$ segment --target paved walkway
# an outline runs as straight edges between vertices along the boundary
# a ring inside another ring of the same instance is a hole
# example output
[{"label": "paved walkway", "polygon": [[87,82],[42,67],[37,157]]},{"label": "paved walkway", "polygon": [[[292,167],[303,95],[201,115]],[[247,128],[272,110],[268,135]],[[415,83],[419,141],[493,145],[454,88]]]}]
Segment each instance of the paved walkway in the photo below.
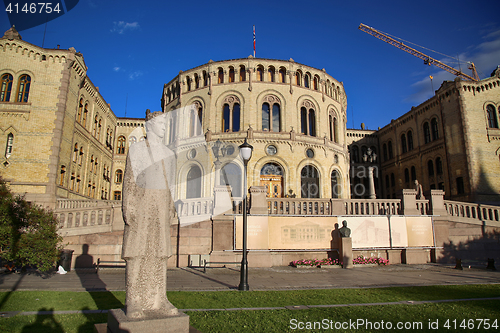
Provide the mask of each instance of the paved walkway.
[{"label": "paved walkway", "polygon": [[[493,271],[480,268],[464,268],[464,270],[456,270],[451,266],[432,264],[423,265],[398,265],[367,267],[358,267],[348,270],[337,268],[302,268],[284,267],[262,268],[249,268],[249,282],[250,290],[281,290],[304,289],[344,288],[365,288],[374,287],[432,285],[459,284],[481,284],[500,283],[500,271]],[[123,268],[113,270],[103,270],[96,274],[91,271],[80,270],[72,271],[65,275],[54,274],[47,276],[41,276],[35,273],[19,274],[0,274],[0,291],[26,290],[91,291],[108,290],[113,291],[125,289],[125,273]],[[208,268],[205,274],[202,269],[182,268],[168,269],[168,290],[193,291],[222,290],[232,290],[237,289],[240,277],[238,266],[234,268]]]}]

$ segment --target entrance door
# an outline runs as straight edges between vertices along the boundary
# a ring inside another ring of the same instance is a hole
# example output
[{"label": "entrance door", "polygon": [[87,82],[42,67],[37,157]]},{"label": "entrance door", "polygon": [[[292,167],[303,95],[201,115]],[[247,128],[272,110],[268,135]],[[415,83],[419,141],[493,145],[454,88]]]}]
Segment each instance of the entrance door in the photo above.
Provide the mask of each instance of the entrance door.
[{"label": "entrance door", "polygon": [[283,181],[283,177],[280,175],[261,175],[260,180],[260,185],[266,187],[266,197],[281,198],[283,194],[282,187]]}]

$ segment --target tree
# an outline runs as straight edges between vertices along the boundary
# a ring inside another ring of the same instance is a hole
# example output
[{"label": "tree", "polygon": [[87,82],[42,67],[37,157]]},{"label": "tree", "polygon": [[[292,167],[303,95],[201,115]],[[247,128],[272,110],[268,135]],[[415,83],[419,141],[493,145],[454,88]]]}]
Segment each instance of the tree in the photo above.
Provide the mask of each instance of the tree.
[{"label": "tree", "polygon": [[16,266],[26,267],[27,266],[34,266],[43,271],[47,271],[52,268],[60,256],[62,237],[58,235],[58,221],[52,212],[26,201],[23,197],[12,194],[4,180],[0,176],[0,258],[7,261],[15,262]]}]

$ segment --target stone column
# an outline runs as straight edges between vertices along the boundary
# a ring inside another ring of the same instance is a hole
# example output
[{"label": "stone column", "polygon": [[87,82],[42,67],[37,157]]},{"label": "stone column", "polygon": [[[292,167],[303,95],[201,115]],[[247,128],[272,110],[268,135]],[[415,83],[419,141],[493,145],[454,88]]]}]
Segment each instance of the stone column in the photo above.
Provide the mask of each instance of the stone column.
[{"label": "stone column", "polygon": [[401,198],[402,212],[403,215],[421,215],[419,210],[417,208],[416,201],[416,197],[417,191],[414,189],[404,189],[398,194]]},{"label": "stone column", "polygon": [[227,185],[214,185],[214,199],[213,216],[215,216],[228,213],[232,213],[233,206],[231,196],[231,186]]},{"label": "stone column", "polygon": [[371,166],[369,166],[368,169],[369,187],[369,199],[376,199],[375,188],[374,182],[373,171],[374,168]]},{"label": "stone column", "polygon": [[448,214],[446,209],[444,205],[444,194],[445,194],[443,190],[430,190],[430,192],[425,194],[426,198],[429,198],[430,212],[433,215],[447,216]]},{"label": "stone column", "polygon": [[353,264],[352,245],[352,238],[350,237],[341,237],[340,240],[340,247],[339,256],[342,263],[343,261],[343,268],[345,269],[349,269],[353,268]]}]

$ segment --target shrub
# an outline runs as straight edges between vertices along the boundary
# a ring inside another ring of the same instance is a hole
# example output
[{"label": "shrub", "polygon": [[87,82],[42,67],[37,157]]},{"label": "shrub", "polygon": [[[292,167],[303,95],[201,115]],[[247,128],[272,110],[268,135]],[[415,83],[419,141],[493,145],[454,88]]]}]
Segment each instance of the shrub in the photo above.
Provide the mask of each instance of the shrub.
[{"label": "shrub", "polygon": [[59,258],[61,249],[60,244],[62,237],[58,235],[58,221],[52,212],[28,202],[22,197],[13,195],[4,181],[0,177],[0,258],[4,261],[10,261],[21,267],[34,266],[43,271],[48,271]]}]

